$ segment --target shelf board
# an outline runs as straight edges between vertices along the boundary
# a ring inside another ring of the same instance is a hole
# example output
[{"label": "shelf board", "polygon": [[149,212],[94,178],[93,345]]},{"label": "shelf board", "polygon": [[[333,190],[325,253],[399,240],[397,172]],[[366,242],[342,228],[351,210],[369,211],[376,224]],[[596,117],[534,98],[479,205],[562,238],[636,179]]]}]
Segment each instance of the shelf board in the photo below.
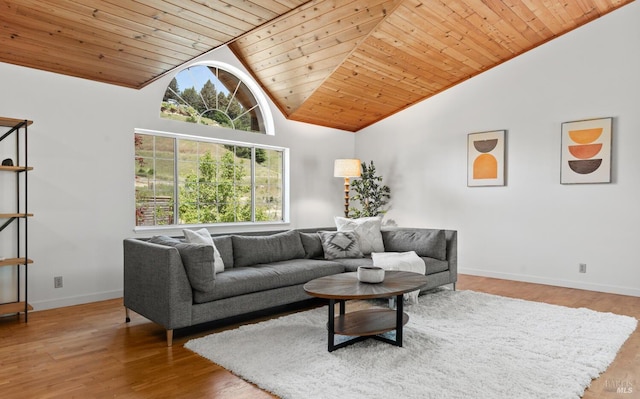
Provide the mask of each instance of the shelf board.
[{"label": "shelf board", "polygon": [[[13,302],[15,303],[0,304],[0,314],[5,315],[3,314],[20,313],[24,313],[25,311],[25,302]],[[27,308],[27,310],[33,310],[32,306],[28,304],[26,304]]]},{"label": "shelf board", "polygon": [[29,171],[33,170],[33,167],[15,166],[0,166],[0,171],[19,172]]},{"label": "shelf board", "polygon": [[0,266],[11,266],[22,265],[26,263],[29,264],[33,263],[33,259],[26,259],[26,261],[25,262],[25,258],[6,258],[8,259],[0,260]]},{"label": "shelf board", "polygon": [[[13,127],[19,124],[20,123],[24,122],[24,119],[18,119],[12,118],[0,117],[0,126],[5,127]],[[28,125],[30,125],[34,122],[29,120],[28,119],[27,124]]]},{"label": "shelf board", "polygon": [[32,217],[35,215],[32,213],[0,213],[0,219],[18,218]]}]

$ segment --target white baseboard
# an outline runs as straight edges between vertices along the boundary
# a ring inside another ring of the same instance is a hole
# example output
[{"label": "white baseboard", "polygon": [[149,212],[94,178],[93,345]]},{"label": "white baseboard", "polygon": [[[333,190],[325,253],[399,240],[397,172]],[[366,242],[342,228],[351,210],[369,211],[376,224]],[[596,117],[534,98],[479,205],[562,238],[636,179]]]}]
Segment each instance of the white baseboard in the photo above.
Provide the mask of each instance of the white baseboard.
[{"label": "white baseboard", "polygon": [[112,291],[82,295],[51,300],[35,301],[28,301],[33,307],[35,311],[51,309],[95,302],[123,297],[123,290],[115,290],[117,291]]},{"label": "white baseboard", "polygon": [[511,273],[496,272],[469,268],[459,268],[457,273],[486,277],[525,282],[549,285],[570,288],[601,292],[640,297],[640,289],[638,288],[600,284],[567,280],[552,279],[544,277]]}]

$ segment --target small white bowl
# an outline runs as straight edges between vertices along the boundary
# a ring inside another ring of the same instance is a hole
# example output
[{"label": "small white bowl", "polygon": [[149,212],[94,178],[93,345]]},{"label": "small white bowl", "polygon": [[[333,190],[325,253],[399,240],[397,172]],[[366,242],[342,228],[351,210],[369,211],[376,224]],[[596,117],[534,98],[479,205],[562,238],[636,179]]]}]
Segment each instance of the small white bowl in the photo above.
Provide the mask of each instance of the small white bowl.
[{"label": "small white bowl", "polygon": [[360,266],[357,270],[357,277],[360,282],[369,283],[379,283],[384,281],[385,274],[385,270],[379,267],[371,266]]}]

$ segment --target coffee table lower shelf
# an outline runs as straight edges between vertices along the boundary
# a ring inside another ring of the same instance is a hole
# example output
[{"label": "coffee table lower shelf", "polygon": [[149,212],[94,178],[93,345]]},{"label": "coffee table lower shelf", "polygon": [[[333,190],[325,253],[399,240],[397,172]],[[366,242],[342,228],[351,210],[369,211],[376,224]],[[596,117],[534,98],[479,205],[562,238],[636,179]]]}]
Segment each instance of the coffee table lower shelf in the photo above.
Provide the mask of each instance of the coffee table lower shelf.
[{"label": "coffee table lower shelf", "polygon": [[[369,336],[382,334],[396,329],[396,311],[391,309],[367,309],[348,313],[334,318],[334,334],[350,336]],[[403,312],[402,326],[406,325],[410,317]]]},{"label": "coffee table lower shelf", "polygon": [[[335,300],[330,300],[329,309],[329,319],[327,327],[328,331],[328,351],[330,352],[367,339],[371,338],[401,347],[402,345],[402,335],[403,326],[407,324],[409,320],[409,316],[402,311],[402,297],[400,294],[398,301],[401,304],[394,310],[377,308],[345,313],[345,301],[340,300],[340,315],[334,318]],[[351,336],[356,337],[336,344],[334,339],[336,335]],[[395,340],[380,335],[384,333],[395,330]]]}]

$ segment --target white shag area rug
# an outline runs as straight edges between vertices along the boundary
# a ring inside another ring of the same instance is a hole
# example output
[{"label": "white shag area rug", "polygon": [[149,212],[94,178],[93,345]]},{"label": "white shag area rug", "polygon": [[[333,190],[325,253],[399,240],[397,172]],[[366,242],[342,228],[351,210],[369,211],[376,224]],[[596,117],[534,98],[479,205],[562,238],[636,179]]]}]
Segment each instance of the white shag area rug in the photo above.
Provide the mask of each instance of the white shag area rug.
[{"label": "white shag area rug", "polygon": [[621,346],[636,327],[637,320],[631,317],[506,298],[477,292],[441,290],[421,297],[418,304],[404,307],[411,318],[404,329],[404,344],[402,348],[371,339],[328,353],[327,348],[327,308],[323,307],[191,340],[185,344],[187,348],[220,365],[237,375],[282,398],[309,399],[345,398],[354,399],[392,398],[487,399],[515,398],[564,399],[581,397],[586,387],[612,362]]}]

